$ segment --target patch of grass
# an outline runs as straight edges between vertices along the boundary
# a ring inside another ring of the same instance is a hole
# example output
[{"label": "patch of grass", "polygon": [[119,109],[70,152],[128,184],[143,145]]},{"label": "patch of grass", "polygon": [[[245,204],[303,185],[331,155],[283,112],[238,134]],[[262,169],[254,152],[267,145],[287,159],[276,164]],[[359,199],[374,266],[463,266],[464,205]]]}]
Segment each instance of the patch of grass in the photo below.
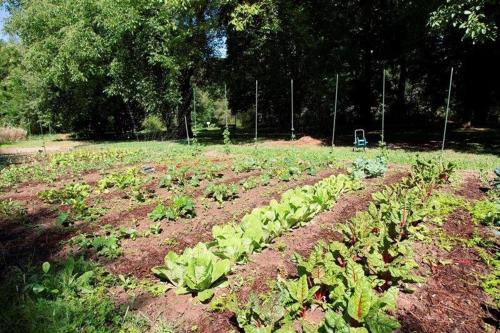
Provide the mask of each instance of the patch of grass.
[{"label": "patch of grass", "polygon": [[5,332],[47,333],[64,332],[125,332],[129,333],[142,332],[148,329],[148,323],[144,320],[116,308],[107,293],[106,275],[103,270],[92,264],[81,259],[69,258],[66,262],[55,264],[44,263],[43,267],[29,267],[24,270],[14,270],[2,284],[0,291],[0,303],[3,309],[0,318],[0,331]]}]

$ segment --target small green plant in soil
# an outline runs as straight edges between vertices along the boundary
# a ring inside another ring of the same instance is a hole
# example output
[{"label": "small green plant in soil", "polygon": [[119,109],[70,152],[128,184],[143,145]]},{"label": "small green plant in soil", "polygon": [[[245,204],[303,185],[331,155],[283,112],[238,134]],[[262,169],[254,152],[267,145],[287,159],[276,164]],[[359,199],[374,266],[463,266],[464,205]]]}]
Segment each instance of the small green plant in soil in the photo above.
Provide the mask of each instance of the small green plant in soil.
[{"label": "small green plant in soil", "polygon": [[374,159],[369,159],[359,158],[355,160],[352,164],[352,169],[351,167],[350,174],[354,177],[359,179],[366,178],[372,178],[379,177],[384,175],[387,169],[387,165],[386,158],[382,156],[379,156]]},{"label": "small green plant in soil", "polygon": [[88,206],[86,201],[90,193],[90,186],[86,184],[74,183],[75,184],[70,184],[60,189],[51,189],[45,190],[39,193],[41,200],[48,203],[61,205],[59,214],[57,220],[61,225],[68,225],[76,221],[80,220],[88,222],[93,221],[103,213],[102,209],[99,209],[94,207]]},{"label": "small green plant in soil", "polygon": [[485,199],[475,202],[477,203],[472,204],[470,209],[470,213],[473,219],[474,223],[480,223],[484,225],[491,226],[500,226],[500,207],[499,203],[491,201],[490,199]]},{"label": "small green plant in soil", "polygon": [[4,200],[6,199],[0,199],[0,218],[12,221],[22,222],[26,221],[27,209],[20,202],[10,199]]},{"label": "small green plant in soil", "polygon": [[211,198],[221,204],[225,201],[228,201],[233,199],[236,197],[238,188],[235,184],[209,184],[205,190],[205,195],[207,198]]},{"label": "small green plant in soil", "polygon": [[103,256],[109,259],[114,259],[122,254],[121,247],[120,238],[126,237],[127,233],[121,233],[110,226],[105,226],[101,229],[103,230],[103,234],[80,234],[72,238],[70,242],[73,244],[77,245],[80,249],[85,250],[93,249],[98,255]]},{"label": "small green plant in soil", "polygon": [[259,184],[258,178],[254,177],[250,177],[240,182],[241,187],[246,191],[250,190],[251,189],[255,188],[260,185]]},{"label": "small green plant in soil", "polygon": [[154,221],[160,221],[164,219],[168,219],[174,221],[180,218],[193,218],[196,214],[194,201],[189,197],[182,195],[176,195],[172,200],[171,204],[168,206],[160,202],[155,208],[149,215],[149,218]]},{"label": "small green plant in soil", "polygon": [[132,168],[125,171],[114,172],[110,174],[99,180],[96,186],[99,191],[102,192],[113,187],[116,187],[120,189],[124,189],[126,188],[140,186],[143,182],[139,176],[138,169]]}]

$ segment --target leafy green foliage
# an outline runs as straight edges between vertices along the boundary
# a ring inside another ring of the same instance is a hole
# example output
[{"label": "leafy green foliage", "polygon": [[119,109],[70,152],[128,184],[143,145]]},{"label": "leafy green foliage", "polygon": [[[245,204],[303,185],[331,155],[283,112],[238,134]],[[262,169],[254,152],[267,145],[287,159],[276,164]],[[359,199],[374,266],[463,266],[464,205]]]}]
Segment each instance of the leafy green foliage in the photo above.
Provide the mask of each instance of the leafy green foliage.
[{"label": "leafy green foliage", "polygon": [[89,197],[90,191],[90,185],[76,183],[74,184],[70,184],[61,189],[53,189],[45,190],[39,193],[39,197],[45,202],[53,204],[59,204],[64,207],[67,206],[70,210],[60,212],[58,219],[59,223],[65,225],[73,223],[75,221],[81,220],[89,222],[95,220],[103,211],[87,205],[86,199]]},{"label": "leafy green foliage", "polygon": [[124,229],[123,232],[116,230],[109,226],[103,226],[103,234],[79,234],[71,239],[71,243],[77,245],[80,249],[85,250],[92,249],[96,251],[98,255],[111,259],[115,258],[121,255],[120,239],[126,237],[130,237],[130,233],[134,234],[134,231]]},{"label": "leafy green foliage", "polygon": [[[443,206],[435,204],[429,205],[428,188],[419,182],[425,177],[436,184],[440,182],[441,172],[432,172],[435,166],[431,163],[414,170],[415,174],[395,185],[386,187],[383,191],[373,194],[373,201],[366,212],[358,214],[347,223],[339,226],[339,230],[343,236],[343,240],[327,244],[321,241],[314,247],[307,259],[295,254],[294,259],[299,277],[295,279],[282,280],[269,292],[258,299],[253,295],[250,303],[242,308],[233,301],[227,305],[228,309],[235,312],[239,325],[246,332],[272,332],[281,330],[287,332],[291,324],[302,318],[307,312],[318,306],[325,310],[325,318],[317,331],[322,332],[393,332],[400,327],[399,323],[390,313],[395,309],[398,284],[421,281],[411,273],[416,266],[409,238],[422,231],[421,224],[433,213],[432,209],[444,210]],[[225,232],[221,226],[217,234],[238,234],[232,226]],[[262,308],[273,312],[267,316],[261,313]],[[230,236],[225,236],[223,240],[229,240]]]},{"label": "leafy green foliage", "polygon": [[223,132],[224,152],[229,153],[231,148],[231,143],[230,132],[228,126],[226,126]]},{"label": "leafy green foliage", "polygon": [[351,175],[356,178],[372,178],[379,177],[384,175],[387,169],[387,163],[385,157],[379,156],[374,159],[369,159],[359,158],[355,160],[352,164],[352,168],[350,171]]},{"label": "leafy green foliage", "polygon": [[166,129],[165,125],[163,123],[161,118],[157,115],[149,115],[144,118],[144,119],[142,123],[142,126],[147,135],[150,139],[158,139]]},{"label": "leafy green foliage", "polygon": [[229,272],[230,266],[229,260],[220,258],[213,254],[205,244],[200,243],[193,248],[187,248],[181,256],[173,252],[169,252],[165,258],[165,265],[152,268],[154,274],[163,279],[167,280],[176,286],[178,293],[197,292],[201,302],[209,299],[214,294],[211,290],[216,282]]},{"label": "leafy green foliage", "polygon": [[0,199],[0,218],[17,221],[21,222],[25,221],[27,213],[27,209],[20,202],[10,199],[4,200],[6,199]]},{"label": "leafy green foliage", "polygon": [[231,200],[235,198],[237,194],[238,189],[236,184],[214,184],[212,183],[207,186],[204,192],[206,197],[212,198],[220,204],[221,204],[225,201]]},{"label": "leafy green foliage", "polygon": [[138,169],[132,168],[125,171],[114,172],[108,175],[99,180],[96,186],[99,191],[105,191],[110,188],[115,187],[123,190],[124,189],[131,187],[133,188],[141,185],[142,181],[138,174]]},{"label": "leafy green foliage", "polygon": [[61,263],[43,263],[42,267],[38,266],[29,268],[25,271],[12,272],[7,280],[3,280],[3,286],[0,292],[0,303],[4,308],[4,317],[2,317],[2,329],[11,332],[39,332],[43,333],[88,331],[95,332],[119,331],[131,333],[146,330],[149,325],[130,314],[126,315],[121,310],[117,309],[107,293],[106,274],[103,270],[81,259],[70,258]]},{"label": "leafy green foliage", "polygon": [[430,17],[429,23],[432,28],[442,32],[449,28],[458,29],[463,36],[462,39],[470,40],[474,43],[491,41],[496,39],[498,32],[498,28],[495,23],[492,13],[492,9],[488,9],[488,6],[494,5],[492,1],[484,0],[471,0],[467,1],[449,0],[438,8]]},{"label": "leafy green foliage", "polygon": [[245,191],[255,188],[260,185],[258,179],[254,177],[252,177],[241,181],[240,184]]},{"label": "leafy green foliage", "polygon": [[486,200],[481,200],[476,202],[471,206],[470,211],[472,218],[475,223],[479,223],[490,226],[500,226],[500,203],[491,201],[488,199],[484,199]]},{"label": "leafy green foliage", "polygon": [[[255,209],[243,217],[240,225],[232,225],[214,226],[212,230],[214,241],[208,244],[199,243],[196,250],[188,248],[180,256],[170,251],[165,258],[165,265],[156,267],[152,270],[156,275],[167,280],[180,287],[181,292],[185,291],[183,283],[184,270],[179,268],[187,265],[186,263],[193,254],[200,255],[201,251],[204,256],[221,260],[228,263],[227,272],[234,263],[244,262],[249,254],[262,249],[266,246],[275,238],[293,227],[303,225],[309,221],[318,213],[330,208],[340,195],[347,191],[360,189],[360,182],[344,175],[332,176],[322,180],[313,186],[306,186],[288,191],[283,194],[280,202],[274,200],[267,206]],[[198,289],[188,286],[190,291],[203,291],[200,287],[210,288],[208,283],[198,285]],[[202,298],[210,296],[202,293]]]},{"label": "leafy green foliage", "polygon": [[173,220],[174,221],[180,218],[191,218],[196,215],[195,210],[195,205],[193,200],[189,197],[181,195],[174,196],[170,205],[168,206],[160,202],[155,208],[149,215],[149,218],[155,221],[159,221],[165,219]]}]

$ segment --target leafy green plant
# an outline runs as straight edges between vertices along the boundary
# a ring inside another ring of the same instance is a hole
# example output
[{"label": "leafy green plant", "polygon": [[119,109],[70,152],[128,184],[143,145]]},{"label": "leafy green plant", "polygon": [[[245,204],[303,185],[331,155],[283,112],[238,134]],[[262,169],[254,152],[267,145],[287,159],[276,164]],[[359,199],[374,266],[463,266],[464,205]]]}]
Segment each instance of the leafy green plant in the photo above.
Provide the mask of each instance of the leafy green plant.
[{"label": "leafy green plant", "polygon": [[232,167],[232,170],[236,173],[242,173],[249,172],[256,169],[258,167],[258,163],[256,159],[252,158],[246,158],[244,159],[235,161]]},{"label": "leafy green plant", "polygon": [[103,226],[103,234],[80,234],[76,236],[71,239],[71,243],[77,245],[80,249],[84,250],[93,249],[97,252],[97,254],[105,257],[109,259],[113,259],[121,255],[121,249],[120,238],[124,236],[109,226]]},{"label": "leafy green plant", "polygon": [[90,192],[90,185],[75,183],[67,185],[61,189],[53,189],[45,190],[39,193],[39,197],[45,202],[53,204],[60,204],[64,210],[59,213],[58,222],[61,224],[66,225],[78,220],[88,221],[86,222],[92,221],[102,214],[102,210],[87,205],[86,200],[89,196]]},{"label": "leafy green plant", "polygon": [[126,238],[130,239],[135,240],[139,235],[136,229],[132,228],[123,227],[119,229],[120,238]]},{"label": "leafy green plant", "polygon": [[387,165],[386,158],[382,156],[378,156],[374,159],[369,159],[359,158],[355,160],[352,164],[352,169],[351,167],[350,174],[354,177],[359,179],[366,178],[372,178],[379,177],[384,175],[387,169]]},{"label": "leafy green plant", "polygon": [[161,223],[153,223],[155,224],[151,224],[148,228],[149,233],[153,235],[157,235],[161,233],[162,230]]},{"label": "leafy green plant", "polygon": [[258,179],[256,178],[248,178],[246,179],[241,181],[240,184],[245,191],[255,188],[259,185]]},{"label": "leafy green plant", "polygon": [[490,226],[500,226],[500,203],[491,201],[488,199],[478,201],[471,206],[469,211],[473,219],[474,223],[479,223]]},{"label": "leafy green plant", "polygon": [[[343,175],[327,177],[313,186],[306,186],[285,192],[282,196],[280,203],[273,199],[269,206],[254,209],[251,213],[244,216],[240,225],[234,225],[214,226],[212,230],[214,241],[208,244],[199,243],[196,247],[201,247],[215,257],[228,263],[228,271],[233,264],[244,262],[249,254],[262,249],[266,246],[276,237],[293,227],[307,223],[315,215],[321,211],[329,209],[342,193],[360,188],[360,182]],[[181,282],[178,272],[179,266],[186,266],[185,260],[190,257],[193,249],[187,248],[181,256],[171,253],[167,254],[164,266],[157,267],[152,271],[158,276],[167,279],[177,285]]]},{"label": "leafy green plant", "polygon": [[237,193],[238,188],[236,184],[211,184],[206,187],[204,194],[208,198],[212,198],[220,204],[221,204],[225,201],[231,200],[235,198]]},{"label": "leafy green plant", "polygon": [[197,292],[201,302],[210,299],[213,295],[212,289],[221,278],[230,271],[230,261],[226,259],[220,259],[209,250],[205,244],[200,243],[196,246],[185,250],[181,256],[173,252],[169,252],[165,258],[165,265],[152,268],[153,273],[159,277],[168,281],[177,287],[177,293]]},{"label": "leafy green plant", "polygon": [[195,210],[195,204],[191,198],[183,195],[175,195],[169,207],[162,203],[159,203],[149,215],[149,218],[154,221],[159,221],[165,219],[173,220],[174,221],[180,218],[191,218],[196,215]]},{"label": "leafy green plant", "polygon": [[[43,333],[60,332],[76,332],[83,328],[91,332],[105,332],[109,331],[138,332],[146,330],[148,325],[142,321],[138,320],[132,313],[125,315],[125,310],[118,309],[110,298],[107,290],[109,278],[109,274],[95,265],[85,261],[81,257],[77,259],[70,257],[62,262],[46,262],[41,265],[23,267],[16,271],[11,271],[2,282],[2,287],[0,291],[0,302],[4,307],[4,316],[2,320],[2,331],[9,332],[39,332]],[[34,320],[41,317],[44,320]]]},{"label": "leafy green plant", "polygon": [[139,177],[139,173],[136,168],[132,168],[125,171],[120,171],[112,173],[104,177],[98,181],[96,186],[99,192],[106,192],[109,188],[116,187],[122,189],[132,187],[132,188],[140,186],[144,181]]},{"label": "leafy green plant", "polygon": [[0,218],[22,222],[26,220],[27,210],[20,202],[10,199],[4,200],[6,199],[0,199]]},{"label": "leafy green plant", "polygon": [[165,130],[166,132],[166,128],[160,116],[156,115],[149,115],[144,118],[144,119],[142,123],[142,126],[145,132],[150,139],[158,139]]}]

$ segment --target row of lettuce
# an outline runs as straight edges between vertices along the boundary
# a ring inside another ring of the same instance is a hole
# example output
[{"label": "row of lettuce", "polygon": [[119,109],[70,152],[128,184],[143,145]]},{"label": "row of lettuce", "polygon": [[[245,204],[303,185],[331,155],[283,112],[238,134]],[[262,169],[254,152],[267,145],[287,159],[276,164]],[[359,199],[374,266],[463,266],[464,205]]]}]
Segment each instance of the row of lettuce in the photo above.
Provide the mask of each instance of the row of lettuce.
[{"label": "row of lettuce", "polygon": [[[417,265],[413,258],[411,240],[430,233],[425,223],[430,221],[438,208],[433,200],[435,189],[447,181],[454,165],[437,162],[417,161],[410,175],[395,185],[387,186],[382,191],[375,193],[367,211],[359,213],[346,224],[339,225],[337,231],[342,235],[342,239],[329,244],[319,241],[307,259],[295,253],[294,258],[298,273],[298,278],[284,279],[280,277],[272,290],[259,296],[252,295],[248,303],[243,306],[238,303],[233,293],[227,299],[214,301],[222,303],[224,307],[234,312],[239,326],[247,333],[282,332],[365,332],[386,333],[396,331],[401,326],[391,313],[395,309],[398,290],[408,288],[407,284],[421,281],[420,277],[413,275],[413,270]],[[320,320],[305,320],[315,313],[320,313]]]},{"label": "row of lettuce", "polygon": [[343,193],[361,188],[361,183],[358,179],[344,175],[335,175],[326,178],[313,185],[308,185],[287,191],[282,196],[280,201],[272,200],[269,205],[255,209],[250,213],[244,216],[240,224],[230,224],[219,226],[214,226],[212,230],[213,241],[209,243],[200,243],[192,248],[186,248],[181,255],[171,252],[166,255],[164,265],[152,268],[153,273],[175,285],[178,293],[196,293],[198,298],[203,301],[212,297],[214,287],[220,285],[224,278],[236,264],[245,262],[250,254],[261,250],[272,242],[276,238],[292,228],[304,225],[320,212],[327,210],[335,203],[339,196]]}]

